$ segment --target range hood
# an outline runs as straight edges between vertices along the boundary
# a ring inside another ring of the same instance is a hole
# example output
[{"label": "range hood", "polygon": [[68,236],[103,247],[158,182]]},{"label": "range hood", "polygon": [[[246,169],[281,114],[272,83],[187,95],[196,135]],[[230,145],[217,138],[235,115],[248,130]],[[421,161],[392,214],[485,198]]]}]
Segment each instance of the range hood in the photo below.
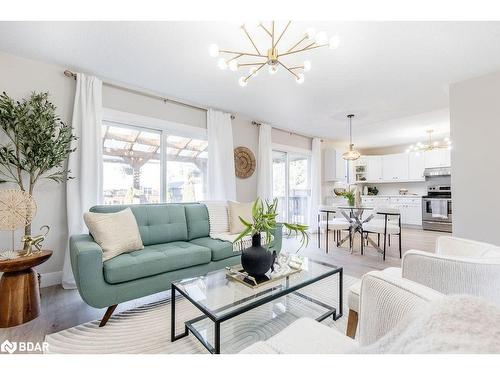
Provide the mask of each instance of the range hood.
[{"label": "range hood", "polygon": [[439,167],[435,168],[426,168],[424,171],[424,177],[427,178],[437,177],[446,176],[451,176],[451,168],[449,167]]}]

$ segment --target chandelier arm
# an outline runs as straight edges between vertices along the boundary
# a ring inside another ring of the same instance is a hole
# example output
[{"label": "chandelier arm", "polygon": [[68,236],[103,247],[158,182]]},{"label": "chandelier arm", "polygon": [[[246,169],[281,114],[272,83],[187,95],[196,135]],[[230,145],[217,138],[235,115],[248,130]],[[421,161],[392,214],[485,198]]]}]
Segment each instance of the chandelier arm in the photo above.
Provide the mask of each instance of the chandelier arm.
[{"label": "chandelier arm", "polygon": [[243,30],[245,34],[248,38],[256,51],[260,56],[261,54],[259,50],[253,40],[250,35],[246,29],[246,27],[244,25],[240,27],[243,29]]},{"label": "chandelier arm", "polygon": [[226,64],[230,62],[243,56],[243,54],[239,54],[235,56],[226,61]]},{"label": "chandelier arm", "polygon": [[295,79],[300,79],[300,77],[294,72],[280,61],[278,59],[278,63],[282,66],[294,76],[297,78]]},{"label": "chandelier arm", "polygon": [[260,63],[242,63],[238,64],[238,67],[250,66],[254,66],[266,64],[264,63],[258,62]]},{"label": "chandelier arm", "polygon": [[234,51],[226,50],[221,50],[218,52],[223,53],[232,54],[245,56],[262,57],[267,59],[267,55],[249,53],[243,52]]},{"label": "chandelier arm", "polygon": [[287,52],[278,55],[278,57],[297,53],[315,49],[327,46],[327,44],[319,45],[313,45],[316,43],[313,43],[301,49]]},{"label": "chandelier arm", "polygon": [[272,36],[272,35],[270,31],[261,23],[259,25],[271,38]]},{"label": "chandelier arm", "polygon": [[276,47],[283,36],[287,30],[292,21],[288,21],[288,22],[284,29],[278,38],[275,44],[274,43],[274,47]]},{"label": "chandelier arm", "polygon": [[308,39],[307,35],[306,35],[301,39],[285,53],[288,53],[292,51],[300,44],[305,40]]},{"label": "chandelier arm", "polygon": [[302,66],[297,66],[291,67],[288,69],[293,70],[300,69],[304,69],[304,65],[300,65]]},{"label": "chandelier arm", "polygon": [[266,65],[266,63],[262,63],[256,70],[247,76],[244,80],[245,82],[253,76],[265,65]]}]

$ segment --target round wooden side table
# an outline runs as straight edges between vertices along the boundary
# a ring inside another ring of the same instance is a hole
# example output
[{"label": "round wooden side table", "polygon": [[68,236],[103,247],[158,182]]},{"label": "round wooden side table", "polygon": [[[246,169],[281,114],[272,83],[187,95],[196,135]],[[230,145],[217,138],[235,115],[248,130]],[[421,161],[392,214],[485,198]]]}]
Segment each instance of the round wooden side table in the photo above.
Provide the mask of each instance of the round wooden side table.
[{"label": "round wooden side table", "polygon": [[5,328],[19,325],[35,319],[40,313],[41,308],[40,301],[40,292],[37,272],[32,268],[41,264],[51,257],[53,251],[47,250],[42,251],[28,256],[23,256],[18,258],[5,260],[0,260],[0,272],[4,272],[0,280],[0,328]]}]

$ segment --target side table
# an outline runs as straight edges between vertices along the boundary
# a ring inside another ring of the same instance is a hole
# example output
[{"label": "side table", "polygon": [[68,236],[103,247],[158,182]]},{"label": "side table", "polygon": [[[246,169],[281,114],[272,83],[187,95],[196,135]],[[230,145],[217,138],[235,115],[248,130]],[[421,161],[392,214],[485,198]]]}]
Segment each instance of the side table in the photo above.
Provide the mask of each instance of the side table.
[{"label": "side table", "polygon": [[28,256],[5,260],[0,260],[0,272],[4,272],[0,280],[0,328],[5,328],[19,325],[35,319],[41,312],[39,284],[37,274],[33,267],[40,265],[51,257],[53,251],[47,250],[42,251]]}]

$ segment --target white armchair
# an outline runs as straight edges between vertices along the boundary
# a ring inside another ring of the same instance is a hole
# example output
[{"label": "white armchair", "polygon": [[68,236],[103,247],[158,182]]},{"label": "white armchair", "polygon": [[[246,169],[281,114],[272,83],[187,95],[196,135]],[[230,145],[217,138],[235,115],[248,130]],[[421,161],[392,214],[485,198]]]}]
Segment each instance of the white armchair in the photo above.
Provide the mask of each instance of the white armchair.
[{"label": "white armchair", "polygon": [[257,342],[241,352],[243,354],[320,354],[353,353],[357,352],[359,348],[373,343],[390,331],[397,323],[424,307],[430,302],[444,296],[440,293],[411,281],[399,278],[380,271],[372,271],[364,276],[362,280],[362,297],[360,303],[361,318],[359,340],[354,340],[334,329],[307,317],[299,319],[279,333],[266,341]]},{"label": "white armchair", "polygon": [[[409,250],[403,256],[401,269],[390,268],[383,271],[410,280],[433,289],[447,295],[454,294],[467,294],[482,297],[493,303],[500,304],[500,247],[486,243],[454,237],[442,236],[437,239],[436,248],[436,254],[417,250]],[[348,295],[349,316],[347,328],[347,335],[351,337],[355,336],[358,318],[360,294],[360,287],[359,283],[351,288]]]}]

